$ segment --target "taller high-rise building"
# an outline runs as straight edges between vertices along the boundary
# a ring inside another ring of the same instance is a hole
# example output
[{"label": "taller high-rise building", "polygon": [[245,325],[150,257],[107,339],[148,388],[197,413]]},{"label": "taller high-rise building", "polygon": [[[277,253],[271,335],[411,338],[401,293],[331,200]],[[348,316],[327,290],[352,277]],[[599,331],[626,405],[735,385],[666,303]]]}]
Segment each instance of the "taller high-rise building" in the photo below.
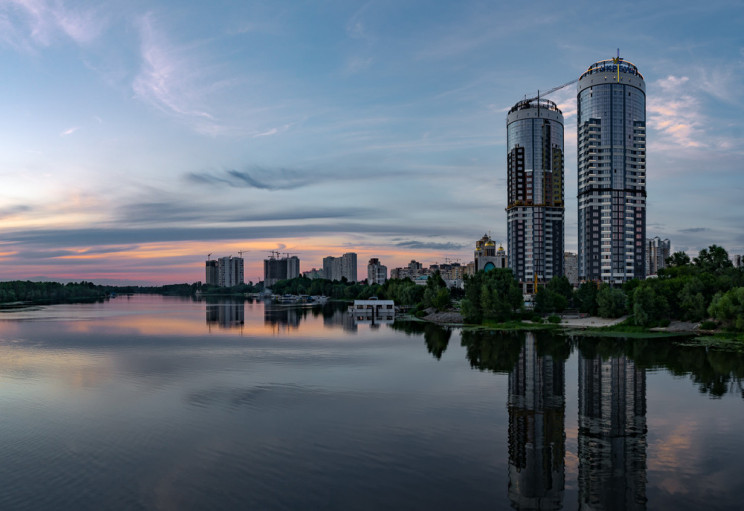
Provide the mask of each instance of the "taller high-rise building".
[{"label": "taller high-rise building", "polygon": [[552,101],[534,98],[518,102],[509,112],[507,118],[507,134],[508,200],[507,211],[508,233],[508,264],[517,279],[526,286],[536,280],[541,283],[563,274],[564,232],[564,130],[562,113]]},{"label": "taller high-rise building", "polygon": [[238,285],[244,284],[244,261],[242,257],[234,257],[230,256],[217,259],[217,269],[218,277],[217,285],[221,287],[232,287]]},{"label": "taller high-rise building", "polygon": [[279,257],[279,252],[273,252],[269,258],[264,260],[264,286],[269,287],[281,280],[289,280],[300,276],[300,259],[296,256]]},{"label": "taller high-rise building", "polygon": [[339,280],[345,277],[350,282],[357,282],[357,254],[352,252],[343,254],[341,257],[336,257],[330,256],[323,258],[323,271],[326,279],[334,281]]},{"label": "taller high-rise building", "polygon": [[646,202],[646,134],[645,83],[636,66],[619,57],[594,63],[579,77],[577,102],[578,160],[578,250],[580,279],[619,283],[635,278],[645,278]]}]

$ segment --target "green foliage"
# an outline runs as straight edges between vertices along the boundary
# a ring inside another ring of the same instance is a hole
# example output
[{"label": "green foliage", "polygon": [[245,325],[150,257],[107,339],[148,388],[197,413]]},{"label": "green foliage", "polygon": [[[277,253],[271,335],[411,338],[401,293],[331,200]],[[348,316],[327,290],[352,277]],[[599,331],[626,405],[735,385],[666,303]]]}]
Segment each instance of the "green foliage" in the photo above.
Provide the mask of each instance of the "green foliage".
[{"label": "green foliage", "polygon": [[744,330],[744,287],[739,287],[730,290],[725,293],[717,293],[714,297],[708,309],[708,313],[714,318],[723,322],[728,328],[732,328],[740,331]]},{"label": "green foliage", "polygon": [[706,321],[701,322],[700,327],[703,330],[714,330],[718,327],[718,323],[714,321],[708,320],[704,320]]},{"label": "green foliage", "polygon": [[[671,265],[659,271],[658,278],[633,282],[634,292],[628,295],[629,301],[628,307],[633,312],[635,324],[646,326],[660,325],[671,320],[691,321],[695,322],[703,320],[712,311],[711,306],[715,295],[719,293],[719,298],[729,291],[739,287],[744,287],[744,272],[733,267],[725,250],[719,246],[713,245],[707,249],[701,250],[699,255],[691,262],[689,257],[683,252],[678,252],[666,260]],[[730,327],[735,327],[735,319],[726,324]],[[730,302],[726,301],[724,305],[729,308]],[[726,314],[721,309],[718,314]],[[630,283],[624,288],[629,290]]]},{"label": "green foliage", "polygon": [[561,320],[560,316],[556,315],[551,315],[547,318],[550,323],[557,324],[561,322]]},{"label": "green foliage", "polygon": [[94,301],[103,300],[107,294],[104,288],[89,282],[72,283],[64,284],[53,282],[9,281],[0,283],[0,303],[24,302],[29,303],[48,303]]},{"label": "green foliage", "polygon": [[587,313],[591,315],[596,315],[598,307],[597,302],[597,294],[598,292],[596,284],[592,282],[584,282],[579,287],[574,296],[574,300],[581,313]]},{"label": "green foliage", "polygon": [[668,267],[681,267],[689,265],[691,261],[689,256],[684,252],[676,252],[667,258],[665,262]]},{"label": "green foliage", "polygon": [[425,307],[432,307],[440,311],[450,308],[451,304],[450,292],[441,276],[440,272],[436,270],[435,274],[430,276],[427,280],[423,297],[423,300]]},{"label": "green foliage", "polygon": [[619,288],[614,288],[606,284],[603,284],[597,294],[597,304],[599,316],[605,318],[616,318],[622,316],[626,311],[626,297],[624,292]]},{"label": "green foliage", "polygon": [[712,245],[707,249],[700,250],[698,257],[694,258],[694,264],[702,271],[707,273],[718,274],[723,273],[726,269],[733,268],[733,264],[728,257],[726,250],[716,245]]},{"label": "green foliage", "polygon": [[488,272],[480,271],[471,277],[465,276],[465,297],[461,303],[461,312],[466,321],[473,323],[480,323],[484,319],[493,319],[500,322],[506,321],[514,317],[516,311],[522,307],[523,301],[521,290],[510,269],[496,269]]}]

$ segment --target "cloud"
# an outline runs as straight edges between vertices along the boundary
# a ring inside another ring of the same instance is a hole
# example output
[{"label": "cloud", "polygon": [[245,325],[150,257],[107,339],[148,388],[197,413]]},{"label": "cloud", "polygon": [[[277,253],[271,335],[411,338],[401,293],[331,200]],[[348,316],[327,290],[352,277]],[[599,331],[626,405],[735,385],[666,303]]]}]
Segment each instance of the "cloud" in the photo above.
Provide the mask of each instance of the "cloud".
[{"label": "cloud", "polygon": [[15,48],[29,51],[36,47],[47,47],[60,38],[66,37],[81,45],[87,44],[97,39],[107,25],[107,21],[97,9],[72,8],[59,1],[33,0],[6,0],[0,2],[0,36],[6,44]]},{"label": "cloud", "polygon": [[708,231],[711,229],[704,227],[694,227],[696,228],[692,228],[680,229],[679,232],[686,233],[696,233]]},{"label": "cloud", "polygon": [[31,211],[33,209],[27,205],[17,205],[15,206],[6,207],[0,209],[0,219],[6,219],[24,213]]},{"label": "cloud", "polygon": [[653,88],[662,92],[650,96],[648,102],[648,126],[657,131],[657,141],[652,144],[656,149],[669,150],[684,148],[698,148],[703,147],[703,127],[704,117],[701,110],[700,101],[688,89],[687,85],[689,78],[685,76],[679,77],[670,75],[665,78],[657,81],[653,84]]},{"label": "cloud", "polygon": [[80,129],[79,127],[72,127],[60,133],[60,136],[68,136],[74,133]]},{"label": "cloud", "polygon": [[206,105],[209,94],[229,83],[210,79],[210,66],[197,58],[196,45],[179,47],[168,41],[158,28],[153,15],[149,14],[140,19],[138,26],[141,42],[140,49],[141,67],[132,84],[136,97],[167,114],[172,115],[188,123],[192,128],[201,133],[215,135],[225,131],[229,127],[221,125]]},{"label": "cloud", "polygon": [[265,203],[253,210],[246,210],[246,207],[238,208],[229,205],[199,204],[175,198],[172,202],[163,201],[141,202],[120,206],[116,211],[116,221],[130,226],[157,225],[164,225],[176,223],[205,224],[231,224],[251,222],[268,222],[301,221],[366,217],[372,213],[369,209],[357,207],[283,207],[278,210],[271,210]]},{"label": "cloud", "polygon": [[273,171],[269,171],[257,167],[253,172],[233,170],[226,170],[220,173],[194,172],[185,175],[188,181],[201,184],[224,185],[235,188],[253,188],[272,191],[277,190],[289,190],[306,186],[314,181],[308,174],[304,174],[288,169],[280,169]]},{"label": "cloud", "polygon": [[400,248],[421,249],[444,250],[458,250],[464,248],[466,245],[449,242],[442,243],[414,241],[407,241],[396,243],[395,246]]}]

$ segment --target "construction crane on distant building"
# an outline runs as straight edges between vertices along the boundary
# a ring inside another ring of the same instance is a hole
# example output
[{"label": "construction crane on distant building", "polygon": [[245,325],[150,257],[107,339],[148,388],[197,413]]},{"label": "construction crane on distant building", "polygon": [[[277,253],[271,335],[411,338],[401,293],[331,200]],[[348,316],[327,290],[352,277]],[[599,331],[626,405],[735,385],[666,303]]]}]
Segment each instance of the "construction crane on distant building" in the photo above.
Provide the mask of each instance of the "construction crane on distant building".
[{"label": "construction crane on distant building", "polygon": [[207,261],[212,260],[210,259],[212,254],[212,253],[209,253],[207,256]]},{"label": "construction crane on distant building", "polygon": [[556,87],[554,87],[546,91],[542,92],[542,93],[538,90],[537,96],[529,99],[528,102],[535,99],[539,100],[542,97],[544,97],[555,92],[578,82],[578,78],[573,80],[572,80]]}]

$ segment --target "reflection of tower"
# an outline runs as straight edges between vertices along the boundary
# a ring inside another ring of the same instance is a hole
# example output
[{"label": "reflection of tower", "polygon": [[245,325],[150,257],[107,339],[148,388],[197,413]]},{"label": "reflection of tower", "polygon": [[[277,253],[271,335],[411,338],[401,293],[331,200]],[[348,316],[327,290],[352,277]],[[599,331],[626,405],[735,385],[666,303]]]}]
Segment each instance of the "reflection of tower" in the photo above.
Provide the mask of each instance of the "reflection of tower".
[{"label": "reflection of tower", "polygon": [[216,325],[223,329],[242,328],[244,324],[245,313],[243,301],[228,300],[213,304],[206,304],[206,321],[208,326]]},{"label": "reflection of tower", "polygon": [[625,356],[613,357],[603,361],[599,355],[589,359],[580,355],[579,364],[579,432],[578,441],[580,509],[627,510],[646,509],[646,393],[645,370],[636,368],[633,362]]},{"label": "reflection of tower", "polygon": [[344,331],[351,332],[357,332],[357,325],[352,314],[349,313],[345,310],[335,310],[330,314],[324,315],[323,322],[325,327],[335,327],[340,326]]},{"label": "reflection of tower", "polygon": [[284,331],[289,331],[298,328],[302,318],[303,310],[291,307],[280,307],[274,308],[268,305],[264,306],[264,324],[272,327],[275,332]]},{"label": "reflection of tower", "polygon": [[534,334],[527,333],[525,343],[518,360],[509,376],[509,497],[515,509],[558,509],[562,507],[565,476],[564,464],[565,450],[564,420],[565,416],[565,361],[554,360],[550,355],[538,356]]}]

